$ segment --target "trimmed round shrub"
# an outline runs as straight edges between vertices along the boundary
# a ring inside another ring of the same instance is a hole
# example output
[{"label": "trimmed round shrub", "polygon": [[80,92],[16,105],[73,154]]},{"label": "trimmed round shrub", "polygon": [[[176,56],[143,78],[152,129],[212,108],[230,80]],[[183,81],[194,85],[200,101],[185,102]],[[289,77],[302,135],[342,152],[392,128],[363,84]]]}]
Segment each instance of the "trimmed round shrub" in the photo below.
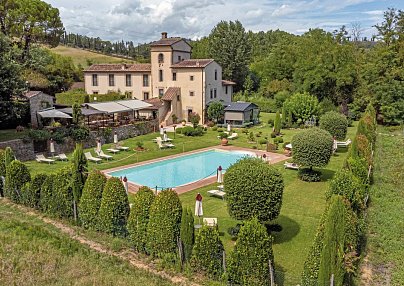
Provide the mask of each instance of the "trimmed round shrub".
[{"label": "trimmed round shrub", "polygon": [[194,245],[195,240],[194,233],[194,217],[191,209],[190,208],[186,208],[182,213],[181,223],[180,236],[183,247],[184,257],[185,261],[189,261],[191,257],[192,251],[192,249]]},{"label": "trimmed round shrub", "polygon": [[199,126],[195,127],[195,128],[190,126],[186,126],[186,127],[181,128],[181,133],[186,136],[199,136],[203,135],[204,130],[203,128]]},{"label": "trimmed round shrub", "polygon": [[31,177],[28,169],[26,165],[21,162],[17,160],[13,160],[6,168],[5,189],[5,196],[9,198],[14,202],[18,202],[22,199],[21,194],[21,189],[24,184],[31,181]]},{"label": "trimmed round shrub", "polygon": [[136,250],[140,252],[146,252],[147,234],[147,226],[149,221],[150,213],[149,215],[150,208],[155,198],[153,191],[147,187],[141,187],[137,193],[133,197],[133,201],[128,220],[127,227],[130,241]]},{"label": "trimmed round shrub", "polygon": [[50,174],[45,180],[42,185],[41,187],[40,198],[40,209],[44,212],[48,214],[52,214],[55,213],[57,207],[58,206],[54,204],[53,194],[54,195],[53,191],[54,183],[56,175],[54,174]]},{"label": "trimmed round shrub", "polygon": [[62,218],[73,218],[73,193],[71,181],[72,175],[72,168],[69,166],[58,171],[55,176],[52,196],[53,204],[56,207],[53,214],[57,217]]},{"label": "trimmed round shrub", "polygon": [[302,168],[298,170],[298,178],[302,180],[302,181],[311,182],[317,182],[321,181],[321,172],[318,171],[305,168]]},{"label": "trimmed round shrub", "polygon": [[257,158],[245,158],[240,160],[236,163],[229,167],[224,176],[224,187],[226,190],[226,195],[229,214],[234,218],[240,220],[245,220],[257,217],[260,222],[267,222],[277,218],[280,212],[284,187],[283,177],[280,172],[268,164]]},{"label": "trimmed round shrub", "polygon": [[274,266],[272,246],[272,237],[269,236],[264,226],[260,224],[258,220],[255,218],[250,221],[245,222],[241,228],[233,251],[230,255],[227,271],[229,280],[231,285],[268,285],[269,269],[269,259]]},{"label": "trimmed round shrub", "polygon": [[344,140],[346,136],[348,128],[348,121],[346,117],[342,114],[335,111],[329,111],[320,117],[320,128],[325,130],[329,132],[333,137],[335,136],[337,140]]},{"label": "trimmed round shrub", "polygon": [[218,232],[217,228],[204,225],[199,231],[196,236],[195,243],[192,253],[191,264],[192,268],[196,271],[206,273],[209,277],[213,277],[217,278],[221,276],[223,272],[223,256],[224,248]]},{"label": "trimmed round shrub", "polygon": [[364,208],[364,200],[366,188],[365,187],[358,178],[354,176],[352,172],[346,169],[342,169],[338,171],[330,182],[329,189],[327,192],[327,199],[329,199],[333,194],[340,195],[350,202],[352,209],[358,212]]},{"label": "trimmed round shrub", "polygon": [[107,180],[105,176],[101,172],[97,170],[93,170],[89,175],[84,185],[83,191],[80,199],[79,210],[79,216],[82,226],[86,228],[93,229],[97,229],[98,213],[101,203],[103,190]]},{"label": "trimmed round shrub", "polygon": [[98,215],[99,221],[99,230],[106,232],[115,236],[124,236],[126,233],[126,225],[130,210],[128,198],[124,187],[122,183],[119,178],[112,177],[107,180],[103,191],[101,203]]},{"label": "trimmed round shrub", "polygon": [[294,136],[291,143],[293,147],[293,158],[295,162],[305,167],[312,169],[312,167],[323,167],[327,165],[331,157],[333,150],[333,139],[330,133],[322,129],[316,128],[310,128],[299,133]]},{"label": "trimmed round shrub", "polygon": [[162,191],[157,195],[150,208],[150,213],[149,222],[147,228],[147,235],[148,239],[147,244],[147,251],[153,256],[158,257],[162,257],[166,254],[176,253],[177,249],[177,242],[180,232],[180,226],[182,211],[181,203],[176,192],[170,189]]},{"label": "trimmed round shrub", "polygon": [[39,209],[40,203],[40,195],[42,186],[48,175],[43,173],[39,173],[41,174],[37,174],[33,177],[31,182],[27,187],[23,188],[22,193],[22,203],[27,206],[32,208]]}]

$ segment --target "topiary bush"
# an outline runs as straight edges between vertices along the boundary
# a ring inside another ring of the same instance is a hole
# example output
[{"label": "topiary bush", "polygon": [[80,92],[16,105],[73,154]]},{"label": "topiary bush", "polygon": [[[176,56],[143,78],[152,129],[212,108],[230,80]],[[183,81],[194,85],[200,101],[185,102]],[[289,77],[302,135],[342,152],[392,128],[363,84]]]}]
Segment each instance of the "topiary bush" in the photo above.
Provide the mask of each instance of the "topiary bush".
[{"label": "topiary bush", "polygon": [[250,221],[245,222],[241,228],[233,251],[230,256],[227,268],[228,278],[231,285],[268,285],[269,269],[269,259],[274,266],[272,246],[272,237],[269,236],[265,227],[260,224],[258,220],[255,218]]},{"label": "topiary bush", "polygon": [[211,227],[204,225],[199,231],[196,236],[195,243],[192,253],[191,262],[191,266],[195,271],[204,273],[211,277],[217,278],[221,276],[223,272],[223,263],[222,265],[224,248],[218,232],[217,228]]},{"label": "topiary bush", "polygon": [[181,134],[185,135],[186,136],[202,136],[204,131],[202,127],[198,127],[194,128],[190,126],[188,126],[178,129],[181,130]]},{"label": "topiary bush", "polygon": [[122,183],[118,178],[112,177],[107,180],[103,191],[101,203],[100,208],[98,214],[98,224],[99,230],[106,232],[115,236],[124,236],[126,233],[126,225],[130,210],[128,198],[124,187]]},{"label": "topiary bush", "polygon": [[362,184],[366,184],[365,185],[370,183],[368,177],[368,163],[365,158],[355,157],[353,157],[349,156],[346,160],[345,166],[353,173],[354,177],[355,176],[360,180]]},{"label": "topiary bush", "polygon": [[5,189],[4,194],[14,202],[18,203],[22,200],[21,190],[22,186],[27,182],[31,182],[31,177],[28,169],[26,165],[21,162],[17,160],[13,160],[7,165],[6,163],[6,168]]},{"label": "topiary bush", "polygon": [[150,216],[147,228],[147,235],[148,239],[147,244],[147,250],[152,256],[161,257],[165,254],[176,253],[177,247],[177,239],[179,238],[182,209],[181,203],[176,192],[170,189],[162,191],[157,195],[150,208]]},{"label": "topiary bush", "polygon": [[0,197],[3,197],[4,195],[3,190],[4,186],[3,184],[3,180],[5,180],[6,173],[6,169],[4,157],[5,151],[1,149],[0,150]]},{"label": "topiary bush", "polygon": [[329,111],[320,117],[320,128],[323,129],[327,131],[334,137],[338,140],[344,140],[346,137],[347,132],[348,128],[348,121],[346,117],[342,114],[335,111]]},{"label": "topiary bush", "polygon": [[194,245],[195,240],[194,233],[194,217],[191,209],[190,208],[186,208],[182,213],[181,224],[180,232],[180,236],[183,247],[184,257],[185,261],[189,261],[191,257],[192,251],[192,249]]},{"label": "topiary bush", "polygon": [[29,184],[23,185],[27,187],[25,187],[22,192],[22,203],[27,206],[32,208],[39,209],[40,205],[40,195],[42,186],[48,175],[43,173],[40,173],[35,175],[32,179],[31,183]]},{"label": "topiary bush", "polygon": [[298,171],[298,178],[302,180],[302,181],[311,182],[317,182],[321,181],[321,172],[316,170],[312,170],[305,168],[300,168]]},{"label": "topiary bush", "polygon": [[71,181],[72,175],[72,170],[71,166],[67,166],[60,170],[55,174],[52,197],[54,209],[53,215],[60,218],[73,218],[73,193]]},{"label": "topiary bush", "polygon": [[309,168],[307,169],[311,170],[306,172],[312,172],[312,167],[323,167],[327,165],[331,157],[333,150],[333,138],[329,132],[319,128],[310,128],[299,133],[294,136],[291,143],[293,147],[293,157],[294,161],[304,167]]},{"label": "topiary bush", "polygon": [[245,158],[240,160],[236,163],[229,167],[224,176],[224,187],[226,190],[226,195],[229,214],[234,218],[240,220],[245,220],[257,217],[260,222],[268,222],[278,217],[281,208],[284,185],[283,178],[280,172],[268,164],[257,158]]},{"label": "topiary bush", "polygon": [[77,215],[78,204],[80,200],[85,182],[87,178],[87,160],[84,154],[83,148],[81,144],[77,144],[73,153],[72,164],[71,173],[72,171],[71,182],[73,197],[74,218],[77,222],[78,213]]},{"label": "topiary bush", "polygon": [[346,169],[341,169],[335,174],[333,178],[330,182],[329,189],[327,192],[327,199],[330,199],[332,195],[340,195],[350,202],[351,206],[354,211],[359,212],[364,209],[364,201],[366,188],[357,177],[355,177],[351,171]]},{"label": "topiary bush", "polygon": [[48,214],[53,214],[55,211],[56,213],[57,205],[58,204],[54,204],[55,200],[53,198],[53,194],[54,196],[53,190],[55,178],[55,174],[50,174],[45,179],[41,187],[40,198],[40,209],[44,212]]},{"label": "topiary bush", "polygon": [[130,240],[135,249],[139,252],[146,252],[147,236],[147,226],[149,221],[150,215],[150,208],[155,198],[153,191],[147,187],[141,187],[137,193],[133,197],[133,201],[128,220],[127,227]]},{"label": "topiary bush", "polygon": [[90,173],[84,185],[83,191],[80,199],[79,208],[79,216],[82,226],[89,229],[97,229],[98,213],[101,203],[103,190],[107,180],[103,173],[97,170],[90,171]]}]

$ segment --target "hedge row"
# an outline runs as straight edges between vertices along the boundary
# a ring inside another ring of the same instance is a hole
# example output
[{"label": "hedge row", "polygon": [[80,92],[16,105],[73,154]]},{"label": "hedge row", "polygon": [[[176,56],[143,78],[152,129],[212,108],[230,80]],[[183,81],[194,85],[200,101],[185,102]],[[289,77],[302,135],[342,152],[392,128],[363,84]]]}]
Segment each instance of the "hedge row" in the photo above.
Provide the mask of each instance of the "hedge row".
[{"label": "hedge row", "polygon": [[373,161],[373,151],[376,138],[376,114],[373,106],[368,106],[365,113],[359,122],[356,135],[352,143],[343,169],[337,172],[331,181],[327,195],[328,205],[321,219],[313,245],[305,262],[302,277],[302,285],[326,285],[330,280],[332,274],[334,274],[334,285],[350,285],[356,268],[355,264],[360,254],[360,243],[363,238],[362,226],[364,213],[366,205]]},{"label": "hedge row", "polygon": [[[56,93],[56,103],[59,104],[72,106],[75,103],[83,104],[84,103],[94,102],[94,101],[98,102],[102,102],[120,100],[128,98],[125,94],[121,94],[116,92],[113,92],[105,94],[89,95],[82,89],[75,89],[77,90],[68,91],[61,93]],[[93,98],[96,97],[96,100]]]}]

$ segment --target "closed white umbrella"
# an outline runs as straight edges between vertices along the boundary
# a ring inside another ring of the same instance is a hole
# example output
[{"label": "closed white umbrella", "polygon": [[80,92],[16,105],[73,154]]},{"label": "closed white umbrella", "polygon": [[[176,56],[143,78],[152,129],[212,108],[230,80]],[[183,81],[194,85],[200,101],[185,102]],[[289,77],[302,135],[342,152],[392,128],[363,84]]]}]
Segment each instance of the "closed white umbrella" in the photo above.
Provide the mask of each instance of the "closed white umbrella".
[{"label": "closed white umbrella", "polygon": [[164,129],[162,124],[160,127],[160,134],[163,135],[164,133]]},{"label": "closed white umbrella", "polygon": [[164,142],[168,141],[168,137],[166,132],[164,132],[163,136],[163,140]]},{"label": "closed white umbrella", "polygon": [[222,184],[223,182],[223,177],[222,168],[220,165],[217,170],[217,183],[218,183]]},{"label": "closed white umbrella", "polygon": [[227,131],[230,132],[231,130],[231,125],[229,124],[227,124]]},{"label": "closed white umbrella", "polygon": [[101,145],[101,140],[98,139],[97,142],[97,147],[96,148],[97,152],[101,152],[101,148],[102,144]]},{"label": "closed white umbrella", "polygon": [[128,180],[126,176],[125,175],[123,179],[124,189],[125,187],[126,194],[128,194]]},{"label": "closed white umbrella", "polygon": [[50,142],[50,151],[52,154],[52,156],[54,152],[55,154],[55,148],[53,139],[51,139]]},{"label": "closed white umbrella", "polygon": [[195,216],[198,216],[199,217],[203,216],[203,210],[202,201],[202,197],[200,193],[198,193],[196,197],[195,210]]},{"label": "closed white umbrella", "polygon": [[117,144],[118,142],[118,136],[116,131],[115,130],[114,137],[114,144]]}]

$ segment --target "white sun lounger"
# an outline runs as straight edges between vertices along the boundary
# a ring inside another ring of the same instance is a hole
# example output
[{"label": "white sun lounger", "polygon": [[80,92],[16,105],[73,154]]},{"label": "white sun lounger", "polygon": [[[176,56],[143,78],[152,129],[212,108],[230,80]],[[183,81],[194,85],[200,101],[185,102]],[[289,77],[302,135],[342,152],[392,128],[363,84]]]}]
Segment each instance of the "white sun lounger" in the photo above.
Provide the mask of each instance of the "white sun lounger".
[{"label": "white sun lounger", "polygon": [[120,151],[120,150],[112,148],[110,148],[106,149],[106,150],[114,154],[121,152]]},{"label": "white sun lounger", "polygon": [[93,157],[91,153],[89,152],[87,152],[83,154],[85,155],[85,156],[88,161],[91,161],[97,163],[102,161],[102,159]]},{"label": "white sun lounger", "polygon": [[291,169],[298,170],[300,167],[298,164],[289,162],[286,162],[284,163],[285,169]]},{"label": "white sun lounger", "polygon": [[226,138],[231,140],[234,139],[238,137],[238,134],[236,133],[232,133],[231,135]]},{"label": "white sun lounger", "polygon": [[224,191],[216,190],[209,190],[208,193],[209,194],[212,196],[216,196],[222,198],[224,200],[226,193]]},{"label": "white sun lounger", "polygon": [[63,153],[62,153],[57,156],[54,157],[62,161],[68,161],[68,157]]},{"label": "white sun lounger", "polygon": [[101,149],[99,152],[95,151],[98,157],[100,157],[100,158],[108,160],[113,158],[113,156],[105,154]]},{"label": "white sun lounger", "polygon": [[119,151],[120,150],[124,151],[128,151],[129,149],[129,147],[125,146],[124,146],[119,145],[115,146],[115,149]]},{"label": "white sun lounger", "polygon": [[156,141],[158,145],[159,149],[171,148],[175,147],[175,145],[171,143],[164,143],[163,145],[162,140],[159,136],[158,138],[157,136]]},{"label": "white sun lounger", "polygon": [[346,148],[353,142],[349,139],[347,141],[343,142],[344,141],[340,142],[342,141],[337,141],[337,147],[341,147]]},{"label": "white sun lounger", "polygon": [[42,154],[36,156],[36,161],[41,163],[44,162],[42,163],[46,163],[50,164],[55,162],[55,160],[46,158],[44,158],[46,157]]}]

